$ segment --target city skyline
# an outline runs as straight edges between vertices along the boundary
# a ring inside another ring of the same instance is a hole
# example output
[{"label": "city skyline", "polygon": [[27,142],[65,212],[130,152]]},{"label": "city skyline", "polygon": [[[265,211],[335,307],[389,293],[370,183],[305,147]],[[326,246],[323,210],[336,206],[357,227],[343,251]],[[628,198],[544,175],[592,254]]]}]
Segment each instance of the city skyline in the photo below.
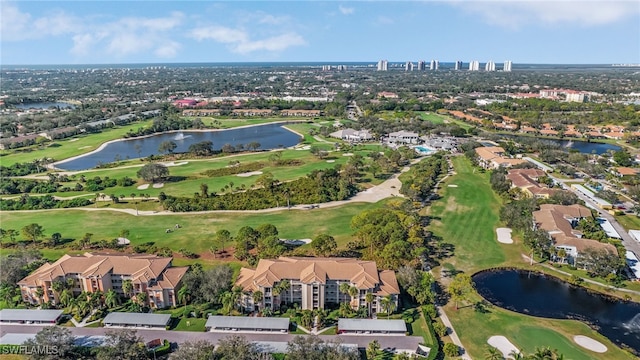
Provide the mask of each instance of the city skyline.
[{"label": "city skyline", "polygon": [[442,62],[469,61],[476,59],[498,59],[530,64],[595,64],[640,63],[640,8],[635,1],[615,1],[609,2],[564,0],[554,2],[504,1],[433,1],[379,2],[333,1],[278,2],[266,1],[219,2],[206,1],[164,2],[134,1],[3,1],[0,9],[2,40],[2,65],[71,64],[262,62],[374,62],[387,58],[389,63],[438,59]]}]

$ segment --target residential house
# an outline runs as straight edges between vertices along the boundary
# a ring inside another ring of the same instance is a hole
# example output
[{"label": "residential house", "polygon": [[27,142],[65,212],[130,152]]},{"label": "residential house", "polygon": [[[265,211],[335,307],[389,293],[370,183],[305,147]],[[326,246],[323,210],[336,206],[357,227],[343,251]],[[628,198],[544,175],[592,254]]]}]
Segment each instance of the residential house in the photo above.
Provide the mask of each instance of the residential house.
[{"label": "residential house", "polygon": [[373,140],[373,136],[370,131],[365,129],[361,130],[356,130],[350,128],[346,129],[341,129],[328,135],[332,137],[352,142],[357,142],[368,141]]},{"label": "residential house", "polygon": [[475,149],[476,153],[478,156],[479,165],[486,169],[493,169],[501,167],[501,166],[506,168],[521,164],[527,162],[522,159],[517,159],[506,157],[503,155],[505,151],[502,147],[496,146],[491,147],[479,147]]},{"label": "residential house", "polygon": [[513,169],[508,171],[507,177],[512,183],[512,187],[516,187],[522,190],[522,191],[527,197],[540,198],[548,198],[553,194],[559,190],[555,189],[551,189],[542,185],[538,182],[540,178],[546,176],[546,172],[539,169]]},{"label": "residential house", "polygon": [[592,216],[591,211],[587,208],[577,204],[568,206],[562,205],[546,204],[542,204],[539,210],[533,212],[534,221],[537,228],[547,231],[556,248],[565,250],[567,256],[566,260],[570,263],[575,263],[576,260],[584,250],[590,248],[604,250],[617,255],[617,250],[615,246],[607,243],[602,243],[596,240],[582,238],[583,234],[575,228],[580,220]]},{"label": "residential house", "polygon": [[320,116],[322,115],[322,111],[318,110],[297,110],[292,109],[288,110],[281,110],[279,115],[283,116],[310,117],[315,117]]},{"label": "residential house", "polygon": [[402,130],[401,131],[389,133],[388,138],[388,142],[391,143],[414,144],[417,144],[419,141],[419,134]]},{"label": "residential house", "polygon": [[232,110],[231,115],[236,116],[265,116],[272,115],[273,111],[269,109],[236,109]]},{"label": "residential house", "polygon": [[[57,281],[66,284],[69,279],[73,280],[72,292],[76,295],[84,291],[91,293],[97,291],[107,292],[112,289],[122,296],[131,297],[140,293],[146,293],[149,306],[155,308],[163,308],[176,305],[177,292],[181,285],[181,281],[189,267],[171,267],[172,258],[143,254],[139,255],[117,254],[98,254],[86,253],[78,256],[65,255],[53,263],[46,263],[18,283],[23,301],[33,304],[48,302],[58,303],[58,295],[53,289],[52,284]],[[132,294],[125,294],[123,284],[127,279],[131,281],[133,289]],[[38,287],[43,289],[42,299],[37,295]]]},{"label": "residential house", "polygon": [[182,115],[185,116],[218,116],[222,113],[220,109],[189,109],[187,110],[183,110]]},{"label": "residential house", "polygon": [[[397,304],[400,291],[394,271],[390,270],[378,270],[375,262],[361,260],[353,258],[319,258],[281,257],[277,259],[260,259],[256,269],[242,268],[235,284],[243,289],[243,295],[240,300],[240,305],[247,311],[255,311],[264,308],[276,309],[282,304],[296,304],[302,309],[319,309],[337,307],[340,303],[347,302],[356,309],[362,306],[370,306],[373,312],[383,312],[381,301],[383,297],[389,296]],[[357,294],[353,297],[340,291],[340,284],[347,284],[352,288],[357,289]],[[259,290],[263,296],[259,302],[254,301],[253,294]],[[366,293],[374,294],[373,300],[369,305],[366,301]],[[279,289],[279,284],[286,280],[289,284],[288,289]]]}]

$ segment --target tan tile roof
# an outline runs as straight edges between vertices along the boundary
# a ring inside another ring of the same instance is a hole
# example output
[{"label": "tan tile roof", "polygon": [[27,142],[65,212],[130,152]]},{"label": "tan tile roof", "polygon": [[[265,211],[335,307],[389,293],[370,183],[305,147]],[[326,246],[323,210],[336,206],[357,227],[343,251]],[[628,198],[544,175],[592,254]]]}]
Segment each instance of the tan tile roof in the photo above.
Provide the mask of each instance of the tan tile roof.
[{"label": "tan tile roof", "polygon": [[78,256],[65,255],[52,264],[45,264],[19,282],[20,285],[26,285],[37,286],[37,280],[48,281],[74,273],[80,274],[81,277],[99,277],[104,276],[109,273],[131,276],[134,282],[145,282],[153,278],[157,279],[164,269],[170,265],[172,259],[145,254],[135,255],[94,254],[90,253],[86,253]]},{"label": "tan tile roof", "polygon": [[[328,280],[346,280],[352,283],[359,289],[371,289],[382,283],[376,264],[372,261],[367,261],[351,258],[311,258],[289,257],[281,257],[277,259],[261,259],[255,270],[242,268],[235,285],[241,286],[245,291],[251,291],[261,287],[271,287],[276,283],[284,279],[299,280],[305,283],[317,282],[324,283]],[[393,276],[393,281],[389,280],[391,289],[398,284],[392,271],[391,274],[386,275],[390,280]]]},{"label": "tan tile roof", "polygon": [[179,284],[183,277],[189,269],[188,267],[170,267],[165,270],[160,276],[157,285],[152,287],[154,289],[175,289]]},{"label": "tan tile roof", "polygon": [[400,290],[395,273],[394,271],[390,270],[384,270],[379,273],[380,278],[381,282],[380,290],[375,294],[385,296],[392,294],[399,294]]},{"label": "tan tile roof", "polygon": [[624,176],[637,175],[638,173],[638,169],[631,168],[627,167],[617,167],[616,170],[620,175]]},{"label": "tan tile roof", "polygon": [[617,254],[617,250],[615,246],[611,244],[606,243],[602,243],[596,240],[578,238],[574,237],[560,236],[555,237],[556,245],[561,246],[570,246],[575,247],[578,252],[579,253],[589,248],[593,248],[599,250],[603,249],[613,254]]}]

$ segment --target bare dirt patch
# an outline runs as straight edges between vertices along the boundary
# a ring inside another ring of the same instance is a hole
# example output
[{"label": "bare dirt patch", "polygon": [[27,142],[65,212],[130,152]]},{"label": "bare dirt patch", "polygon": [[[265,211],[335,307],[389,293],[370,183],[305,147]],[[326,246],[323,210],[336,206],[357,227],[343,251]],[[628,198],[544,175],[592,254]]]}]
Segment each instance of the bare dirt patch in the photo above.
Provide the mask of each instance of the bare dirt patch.
[{"label": "bare dirt patch", "polygon": [[471,210],[471,208],[465,206],[459,205],[456,201],[455,197],[452,196],[448,198],[447,203],[445,209],[445,211],[450,212],[463,212]]}]

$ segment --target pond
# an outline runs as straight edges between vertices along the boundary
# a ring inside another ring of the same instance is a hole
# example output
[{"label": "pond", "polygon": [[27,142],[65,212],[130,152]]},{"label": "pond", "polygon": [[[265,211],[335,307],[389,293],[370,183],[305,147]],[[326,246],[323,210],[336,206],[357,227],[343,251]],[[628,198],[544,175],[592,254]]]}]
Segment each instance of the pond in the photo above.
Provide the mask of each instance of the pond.
[{"label": "pond", "polygon": [[38,103],[29,103],[15,104],[15,107],[19,109],[48,109],[54,107],[62,109],[66,108],[70,109],[74,109],[76,107],[72,104],[63,102],[42,102]]},{"label": "pond", "polygon": [[204,141],[212,141],[214,150],[219,150],[225,144],[236,146],[240,144],[246,145],[252,142],[256,142],[260,144],[259,150],[267,150],[279,148],[284,148],[296,145],[302,139],[299,135],[283,127],[283,123],[278,123],[223,130],[199,131],[186,131],[169,132],[143,137],[111,141],[104,144],[95,151],[54,164],[56,168],[64,170],[83,170],[93,168],[99,165],[121,160],[140,158],[160,154],[159,147],[162,142],[173,141],[177,146],[174,152],[187,152],[190,145]]},{"label": "pond", "polygon": [[[591,142],[575,140],[565,140],[545,138],[535,138],[535,140],[546,142],[567,150],[576,150],[582,153],[586,153],[590,154],[594,153],[599,155],[605,153],[609,150],[617,151],[621,149],[619,146],[607,143]],[[530,140],[534,138],[509,134],[500,134],[500,136],[512,138],[517,141],[523,139]]]},{"label": "pond", "polygon": [[620,346],[625,345],[640,353],[640,303],[618,301],[608,297],[590,292],[583,288],[576,288],[554,277],[534,272],[519,270],[494,270],[477,273],[472,277],[478,293],[488,301],[497,306],[520,313],[540,317],[560,319],[578,319],[593,326],[600,333]]}]

